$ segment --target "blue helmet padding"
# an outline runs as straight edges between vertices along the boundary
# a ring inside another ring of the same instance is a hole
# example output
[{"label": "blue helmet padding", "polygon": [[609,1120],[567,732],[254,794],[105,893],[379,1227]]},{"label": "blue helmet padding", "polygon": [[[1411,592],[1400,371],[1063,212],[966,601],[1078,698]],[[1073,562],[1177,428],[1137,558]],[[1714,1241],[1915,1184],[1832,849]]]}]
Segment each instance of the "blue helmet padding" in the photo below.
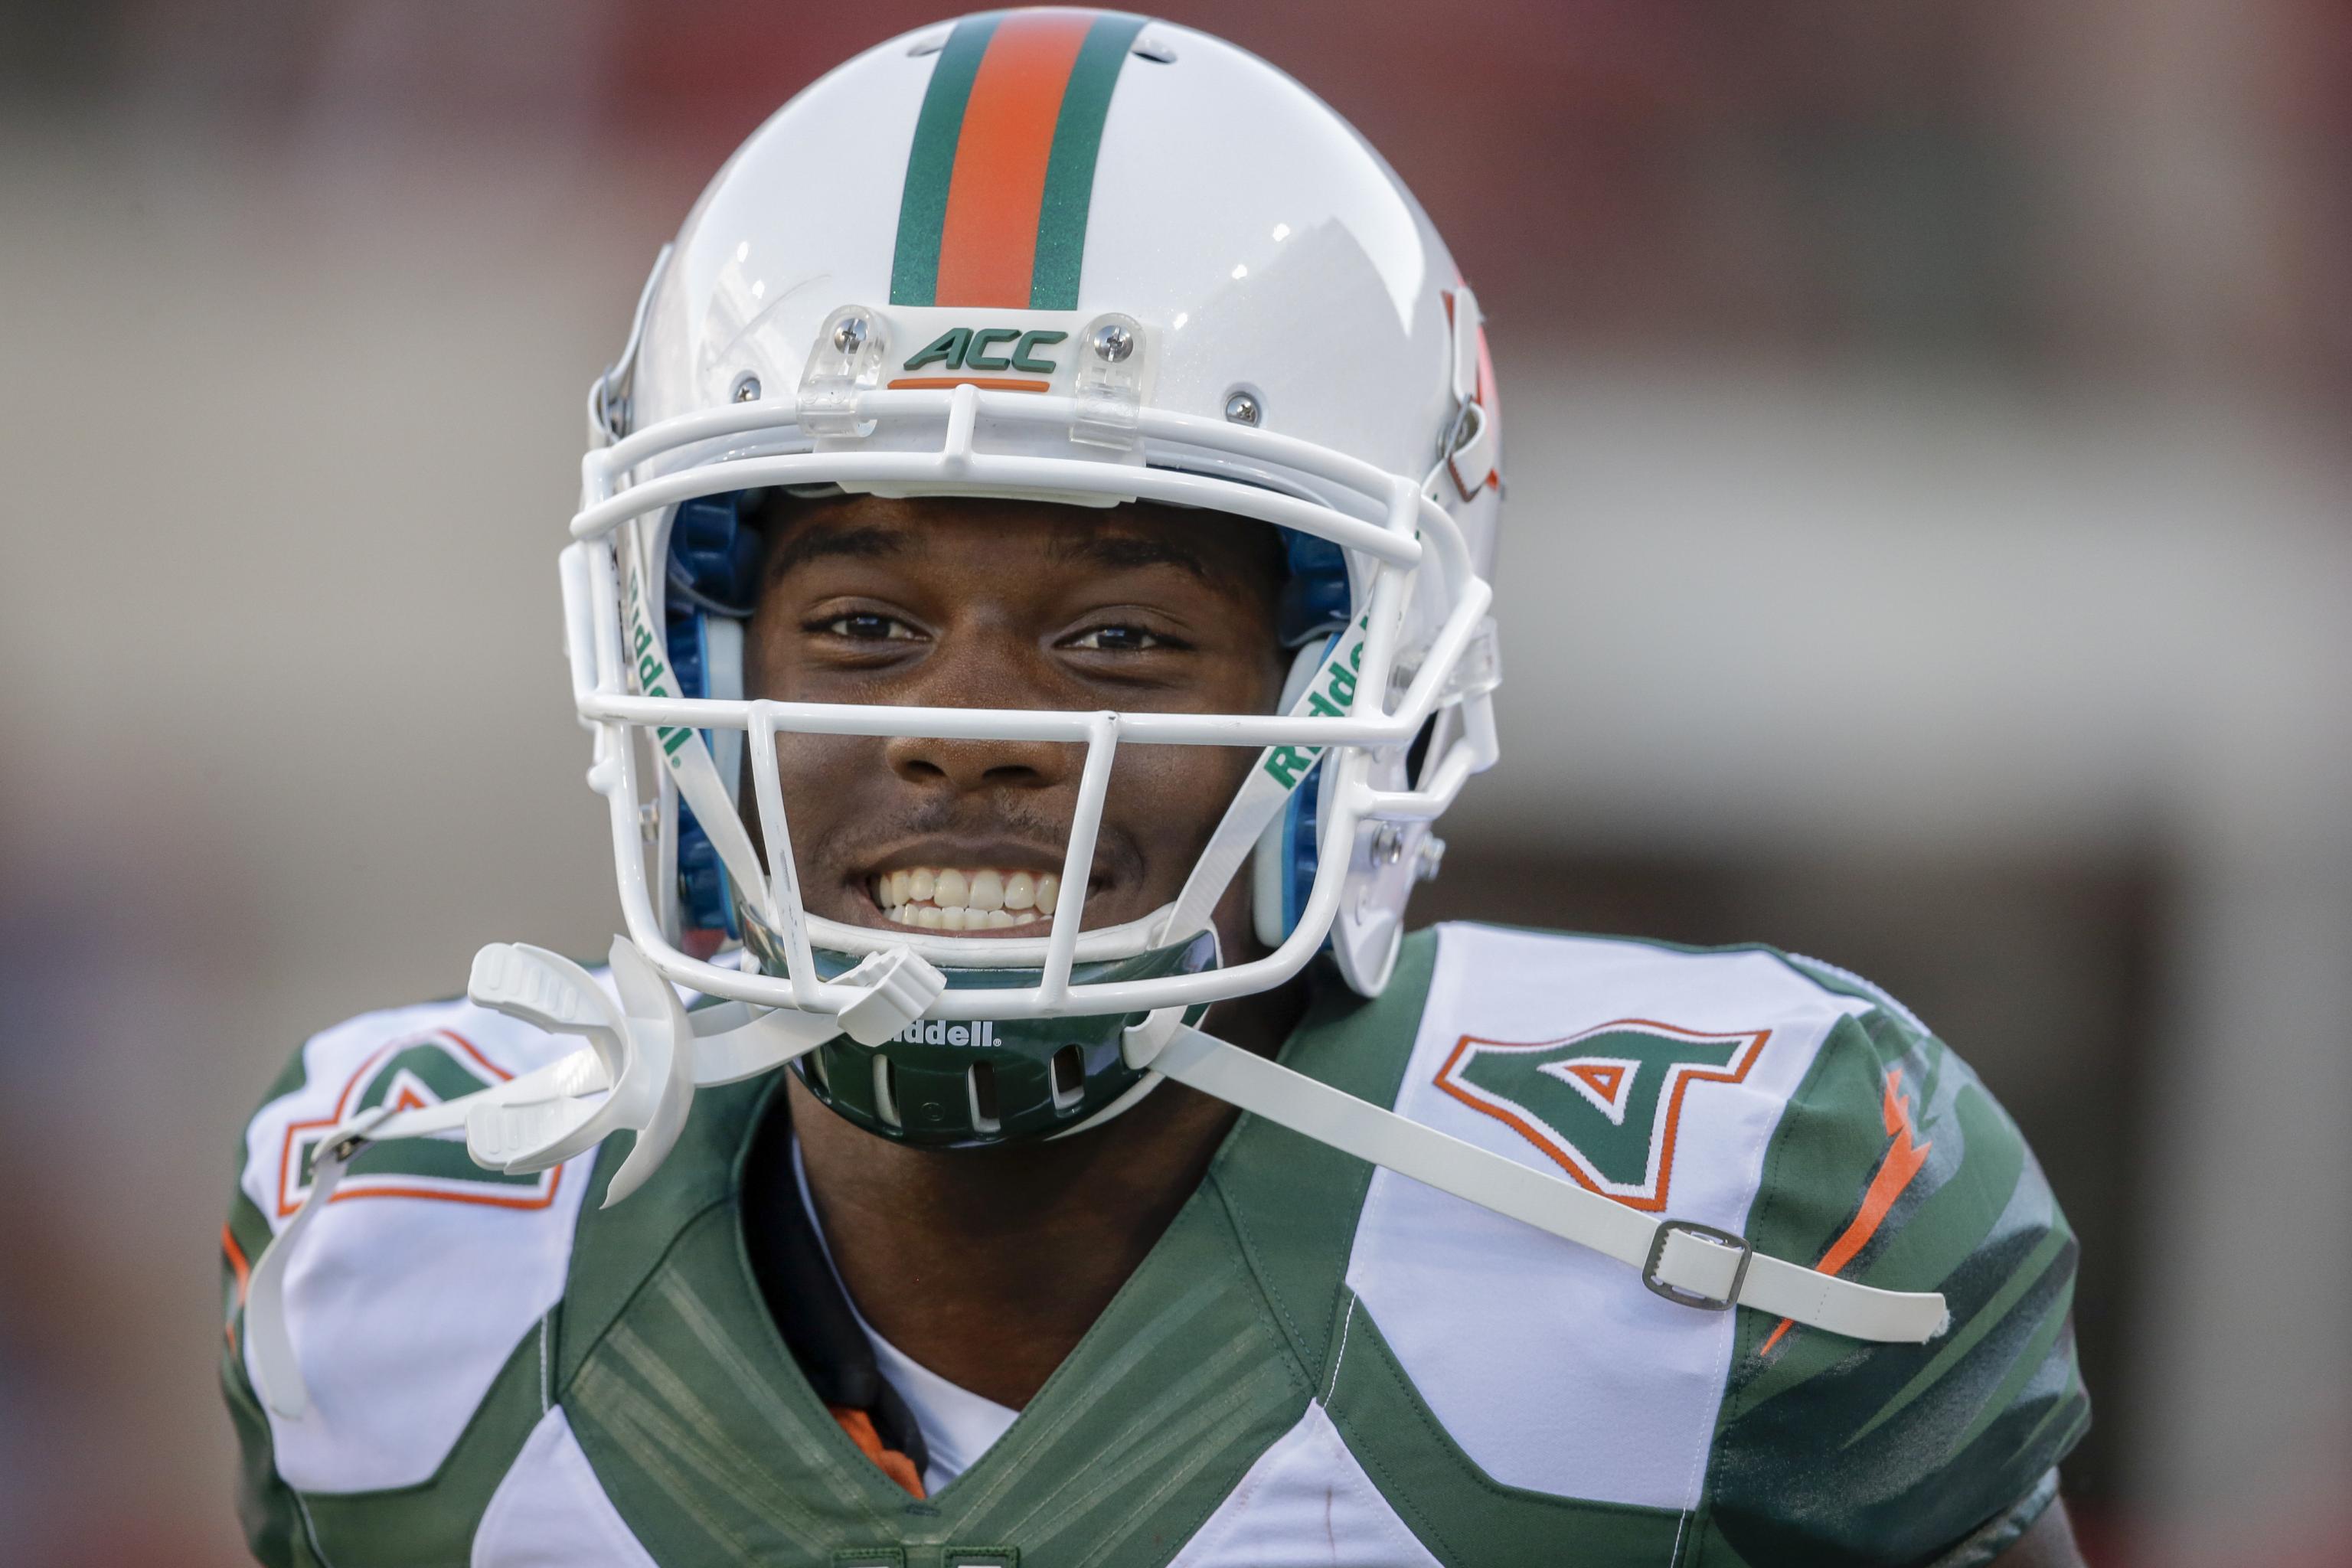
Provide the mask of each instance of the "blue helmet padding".
[{"label": "blue helmet padding", "polygon": [[[740,937],[723,862],[685,799],[677,800],[677,863],[681,923],[689,929],[723,930],[731,937]],[[708,617],[703,611],[690,609],[682,615],[674,605],[668,613],[667,641],[669,654],[683,696],[698,699],[707,692],[709,677]],[[702,731],[706,746],[711,743],[710,731]]]},{"label": "blue helmet padding", "polygon": [[1336,543],[1286,528],[1283,531],[1288,574],[1282,587],[1276,627],[1283,647],[1297,647],[1313,637],[1347,624],[1352,605],[1344,554]]},{"label": "blue helmet padding", "polygon": [[679,802],[677,871],[682,924],[688,929],[724,931],[730,938],[740,939],[726,871],[709,837],[697,823],[689,807]]},{"label": "blue helmet padding", "polygon": [[1285,829],[1282,840],[1286,860],[1282,884],[1282,934],[1285,941],[1297,929],[1314,883],[1318,860],[1317,837],[1322,761],[1317,761],[1286,804]]},{"label": "blue helmet padding", "polygon": [[[742,514],[748,491],[691,499],[679,504],[669,530],[667,575],[671,591],[666,604],[667,648],[683,696],[698,700],[710,689],[709,616],[715,613],[740,617],[750,613],[761,549],[757,531],[744,524]],[[709,837],[683,799],[677,802],[677,876],[682,925],[692,930],[724,931],[730,938],[740,938],[727,872]]]},{"label": "blue helmet padding", "polygon": [[756,601],[756,578],[762,545],[756,531],[745,525],[742,514],[751,493],[740,491],[692,499],[679,504],[670,528],[667,576],[672,587],[683,590],[671,612],[705,609],[748,618]]},{"label": "blue helmet padding", "polygon": [[[1332,542],[1286,528],[1283,532],[1288,574],[1281,590],[1276,627],[1284,647],[1301,647],[1321,636],[1334,645],[1352,613],[1352,595],[1343,551]],[[1318,862],[1317,831],[1322,763],[1318,760],[1286,803],[1283,832],[1282,933],[1285,939],[1295,931],[1314,882]]]}]

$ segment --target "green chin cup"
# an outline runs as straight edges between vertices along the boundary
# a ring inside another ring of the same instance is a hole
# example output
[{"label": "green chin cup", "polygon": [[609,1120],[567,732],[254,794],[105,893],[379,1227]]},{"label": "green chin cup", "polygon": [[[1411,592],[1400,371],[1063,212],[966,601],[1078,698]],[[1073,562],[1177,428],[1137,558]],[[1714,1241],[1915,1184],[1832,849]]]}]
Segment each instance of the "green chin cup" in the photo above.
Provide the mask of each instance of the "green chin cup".
[{"label": "green chin cup", "polygon": [[[819,1101],[869,1133],[904,1145],[929,1148],[983,1147],[1042,1139],[1098,1113],[1142,1080],[1144,1073],[1125,1064],[1122,1031],[1145,1020],[1146,1013],[978,1022],[919,1019],[898,1037],[869,1048],[841,1035],[795,1059],[791,1067]],[[1122,959],[1077,963],[1072,970],[1073,985],[1148,979],[1214,969],[1218,961],[1216,936],[1205,930],[1185,942]],[[1043,975],[1037,968],[941,967],[951,991],[1035,986]],[[781,976],[789,973],[777,934],[748,919],[741,929],[764,973]],[[821,978],[833,979],[858,963],[858,955],[818,949],[813,955]],[[1189,1008],[1186,1022],[1196,1023],[1206,1007]]]}]

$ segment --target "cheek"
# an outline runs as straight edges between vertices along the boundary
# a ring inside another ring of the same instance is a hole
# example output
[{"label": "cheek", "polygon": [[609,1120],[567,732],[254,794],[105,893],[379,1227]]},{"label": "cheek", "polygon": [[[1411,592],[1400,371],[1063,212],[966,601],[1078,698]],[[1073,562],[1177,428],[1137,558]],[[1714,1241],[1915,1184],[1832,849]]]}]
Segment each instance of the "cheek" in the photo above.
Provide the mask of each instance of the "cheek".
[{"label": "cheek", "polygon": [[1256,749],[1217,746],[1132,746],[1121,749],[1114,766],[1105,815],[1153,852],[1156,878],[1183,875],[1204,845],[1257,757]]},{"label": "cheek", "polygon": [[[1259,748],[1241,746],[1131,746],[1120,749],[1105,814],[1154,851],[1154,882],[1186,875],[1259,756]],[[1197,712],[1272,713],[1278,704],[1285,664],[1277,652],[1258,657],[1235,658],[1226,663],[1187,706]]]},{"label": "cheek", "polygon": [[784,618],[765,608],[755,613],[746,626],[744,644],[744,685],[748,697],[782,700],[792,700],[792,663],[788,651],[791,642]]}]

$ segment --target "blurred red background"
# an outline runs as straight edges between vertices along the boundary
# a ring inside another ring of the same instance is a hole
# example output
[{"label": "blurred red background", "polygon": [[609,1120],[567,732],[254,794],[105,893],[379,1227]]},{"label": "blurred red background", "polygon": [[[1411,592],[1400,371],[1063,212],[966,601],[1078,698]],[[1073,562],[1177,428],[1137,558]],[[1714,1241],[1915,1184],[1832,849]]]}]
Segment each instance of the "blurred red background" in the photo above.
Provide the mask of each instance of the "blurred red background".
[{"label": "blurred red background", "polygon": [[[1487,307],[1508,400],[1505,764],[1446,824],[1455,850],[1425,909],[1702,941],[1773,940],[1882,979],[1971,1057],[2027,1127],[2085,1242],[2077,1325],[2099,1417],[2066,1482],[2096,1563],[2352,1563],[2352,1352],[2338,1322],[2352,1275],[2340,1213],[2352,1184],[2352,16],[2312,0],[2094,0],[2093,5],[1557,3],[1446,7],[1362,1],[1175,9],[1286,68],[1361,128],[1424,201]],[[220,1326],[211,1252],[237,1121],[303,1035],[359,1008],[452,991],[483,940],[601,946],[612,897],[556,661],[552,566],[577,457],[578,392],[617,344],[642,272],[717,163],[771,109],[849,53],[946,13],[930,6],[498,0],[459,7],[371,0],[0,2],[0,437],[9,468],[0,654],[20,676],[0,699],[0,1181],[20,1197],[0,1318],[0,1556],[39,1563],[232,1563],[228,1436],[209,1388]]]}]

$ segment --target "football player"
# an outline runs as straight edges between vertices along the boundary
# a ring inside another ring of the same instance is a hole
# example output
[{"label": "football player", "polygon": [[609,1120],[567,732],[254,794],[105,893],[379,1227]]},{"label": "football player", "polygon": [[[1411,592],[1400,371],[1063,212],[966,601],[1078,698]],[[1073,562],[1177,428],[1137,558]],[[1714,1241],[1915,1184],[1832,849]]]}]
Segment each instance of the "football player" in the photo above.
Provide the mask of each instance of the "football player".
[{"label": "football player", "polygon": [[967,16],[872,48],[794,98],[725,165],[655,268],[621,359],[592,389],[583,500],[561,558],[573,694],[609,816],[625,929],[598,972],[520,944],[484,949],[465,998],[366,1015],[309,1040],[248,1127],[229,1225],[226,1392],[245,1452],[242,1516],[267,1564],[976,1566],[2074,1563],[2054,1468],[2088,1424],[2068,1319],[2076,1246],[2019,1132],[1967,1068],[1896,1002],[1853,974],[1760,946],[1710,950],[1458,924],[1405,936],[1406,897],[1443,853],[1431,826],[1497,751],[1490,587],[1500,504],[1499,405],[1476,300],[1412,195],[1333,112],[1266,64],[1198,31],[1110,12],[1036,9]]}]

